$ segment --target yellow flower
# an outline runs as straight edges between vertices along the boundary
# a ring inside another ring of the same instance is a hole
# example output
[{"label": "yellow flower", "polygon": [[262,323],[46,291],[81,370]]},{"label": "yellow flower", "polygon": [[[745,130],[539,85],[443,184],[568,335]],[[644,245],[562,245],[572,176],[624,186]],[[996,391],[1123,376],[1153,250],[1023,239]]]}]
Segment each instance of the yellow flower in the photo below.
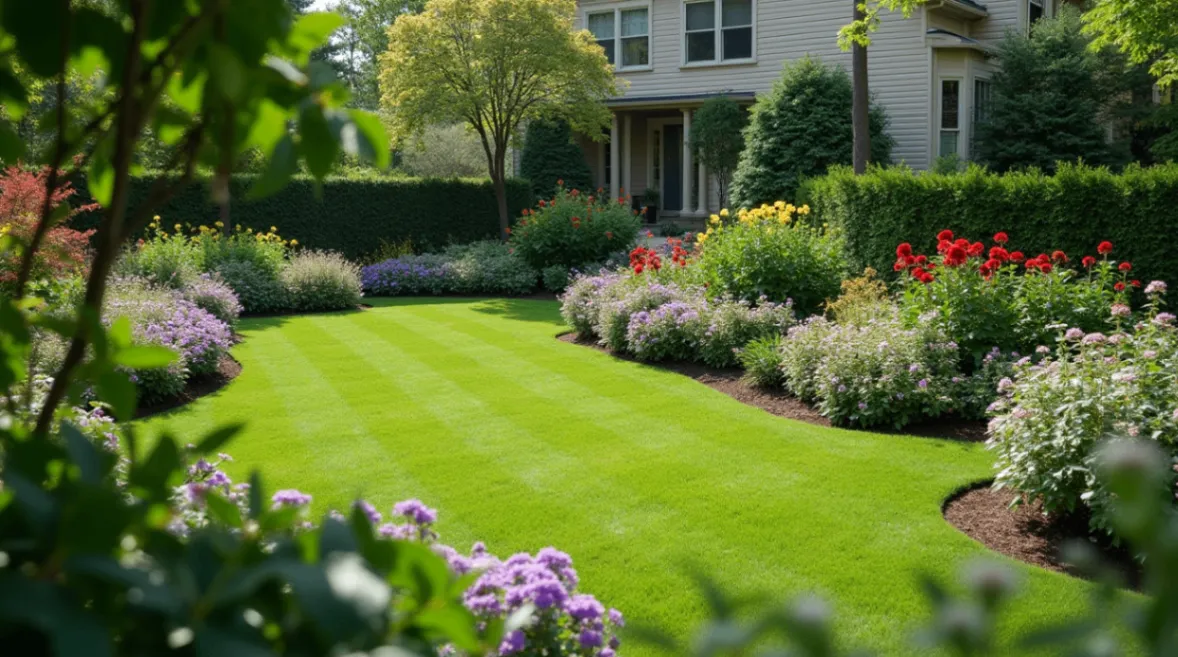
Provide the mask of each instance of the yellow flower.
[{"label": "yellow flower", "polygon": [[725,208],[720,211],[720,216],[726,218],[729,216],[729,209]]},{"label": "yellow flower", "polygon": [[182,229],[182,225],[178,223],[174,225],[174,230],[178,232],[180,232]]},{"label": "yellow flower", "polygon": [[774,207],[779,210],[785,209],[786,205],[783,201],[778,201],[774,203]]},{"label": "yellow flower", "polygon": [[275,226],[271,226],[270,228],[270,232],[277,232],[277,228]]},{"label": "yellow flower", "polygon": [[810,214],[810,207],[807,205],[803,205],[798,210],[799,214],[806,215]]},{"label": "yellow flower", "polygon": [[218,228],[223,228],[224,226],[223,222],[221,221],[215,221],[214,226]]},{"label": "yellow flower", "polygon": [[298,246],[299,243],[298,243],[297,239],[294,239],[290,240],[290,245],[293,246]]}]

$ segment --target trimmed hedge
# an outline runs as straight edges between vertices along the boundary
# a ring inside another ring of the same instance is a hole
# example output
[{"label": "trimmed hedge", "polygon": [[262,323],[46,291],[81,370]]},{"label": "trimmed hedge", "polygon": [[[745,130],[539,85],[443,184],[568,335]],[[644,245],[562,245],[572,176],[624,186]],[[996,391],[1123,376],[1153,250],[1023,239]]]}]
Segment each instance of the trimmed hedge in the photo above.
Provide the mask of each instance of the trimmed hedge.
[{"label": "trimmed hedge", "polygon": [[[299,175],[277,194],[258,200],[246,200],[246,193],[257,176],[239,174],[232,179],[231,222],[265,232],[275,225],[285,239],[295,239],[306,248],[337,251],[354,260],[375,252],[383,241],[396,244],[410,238],[416,248],[439,248],[451,243],[466,243],[498,236],[498,214],[492,184],[487,180],[440,179],[330,178],[323,183],[321,196],[317,196],[313,179]],[[166,226],[179,223],[212,225],[218,218],[218,210],[209,200],[207,184],[201,181],[183,190],[157,211]],[[534,202],[528,181],[519,179],[507,181],[509,213],[517,217]],[[144,199],[157,176],[135,177],[130,200],[131,212]],[[75,228],[96,227],[99,217],[82,214],[74,219]],[[78,205],[91,202],[84,192],[76,200]],[[85,180],[74,183],[77,189],[86,190]]]},{"label": "trimmed hedge", "polygon": [[1054,176],[1035,171],[996,174],[974,166],[960,174],[915,173],[903,167],[878,168],[856,177],[849,168],[839,167],[826,176],[809,180],[803,185],[800,197],[812,207],[814,217],[844,231],[851,266],[859,272],[868,265],[882,272],[891,272],[898,242],[910,241],[917,252],[935,252],[937,232],[945,228],[970,239],[987,239],[1000,230],[1010,233],[1012,244],[1029,256],[1061,248],[1075,260],[1086,254],[1094,255],[1099,241],[1110,240],[1115,245],[1114,258],[1134,263],[1134,276],[1146,282],[1159,279],[1178,286],[1178,165],[1144,168],[1134,165],[1117,175],[1105,169],[1063,163]]}]

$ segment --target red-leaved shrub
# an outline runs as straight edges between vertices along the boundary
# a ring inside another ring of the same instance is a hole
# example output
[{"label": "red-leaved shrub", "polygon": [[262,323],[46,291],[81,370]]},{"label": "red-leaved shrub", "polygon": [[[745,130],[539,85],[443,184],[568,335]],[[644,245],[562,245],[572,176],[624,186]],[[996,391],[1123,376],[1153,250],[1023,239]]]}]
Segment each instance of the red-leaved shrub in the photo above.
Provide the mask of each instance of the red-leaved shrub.
[{"label": "red-leaved shrub", "polygon": [[[0,235],[10,236],[23,246],[29,244],[40,222],[50,170],[28,171],[16,165],[0,171]],[[94,231],[79,231],[58,224],[48,231],[34,259],[30,280],[59,279],[84,272],[88,263],[89,241]],[[16,250],[0,251],[0,294],[11,294],[21,266],[21,253]],[[70,183],[63,181],[53,191],[49,199],[50,209],[56,209],[74,196],[75,191]],[[71,209],[66,215],[66,219],[80,212],[96,209],[98,205],[92,204]]]}]

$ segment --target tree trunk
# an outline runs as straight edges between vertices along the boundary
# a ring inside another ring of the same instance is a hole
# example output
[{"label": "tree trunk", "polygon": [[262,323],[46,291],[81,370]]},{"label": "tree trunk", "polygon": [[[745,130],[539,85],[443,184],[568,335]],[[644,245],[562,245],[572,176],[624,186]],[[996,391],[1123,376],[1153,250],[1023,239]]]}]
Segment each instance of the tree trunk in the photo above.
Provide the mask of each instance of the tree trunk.
[{"label": "tree trunk", "polygon": [[505,149],[496,147],[492,171],[492,181],[496,198],[499,216],[500,239],[505,242],[509,239],[509,218],[506,192],[505,175]]},{"label": "tree trunk", "polygon": [[[871,146],[869,105],[868,60],[866,46],[857,43],[853,44],[852,60],[853,104],[853,164],[854,172],[860,175],[865,173],[870,158]],[[854,0],[854,20],[861,20],[865,17],[860,7],[860,0]]]}]

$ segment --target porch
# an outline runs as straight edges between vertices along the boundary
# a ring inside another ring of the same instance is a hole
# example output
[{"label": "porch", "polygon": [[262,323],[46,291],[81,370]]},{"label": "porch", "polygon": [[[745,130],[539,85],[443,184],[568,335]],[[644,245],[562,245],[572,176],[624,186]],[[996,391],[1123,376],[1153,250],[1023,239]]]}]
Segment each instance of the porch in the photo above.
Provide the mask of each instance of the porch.
[{"label": "porch", "polygon": [[719,94],[702,94],[687,96],[617,99],[610,103],[613,116],[611,128],[604,141],[595,141],[583,136],[581,143],[587,162],[594,173],[596,186],[609,190],[612,197],[632,196],[636,207],[655,207],[657,219],[674,219],[681,223],[695,224],[707,216],[720,210],[721,191],[717,180],[695,157],[690,145],[691,128],[695,112],[706,100],[718,95],[726,96],[744,105],[751,105],[755,98],[754,92],[726,92]]}]

